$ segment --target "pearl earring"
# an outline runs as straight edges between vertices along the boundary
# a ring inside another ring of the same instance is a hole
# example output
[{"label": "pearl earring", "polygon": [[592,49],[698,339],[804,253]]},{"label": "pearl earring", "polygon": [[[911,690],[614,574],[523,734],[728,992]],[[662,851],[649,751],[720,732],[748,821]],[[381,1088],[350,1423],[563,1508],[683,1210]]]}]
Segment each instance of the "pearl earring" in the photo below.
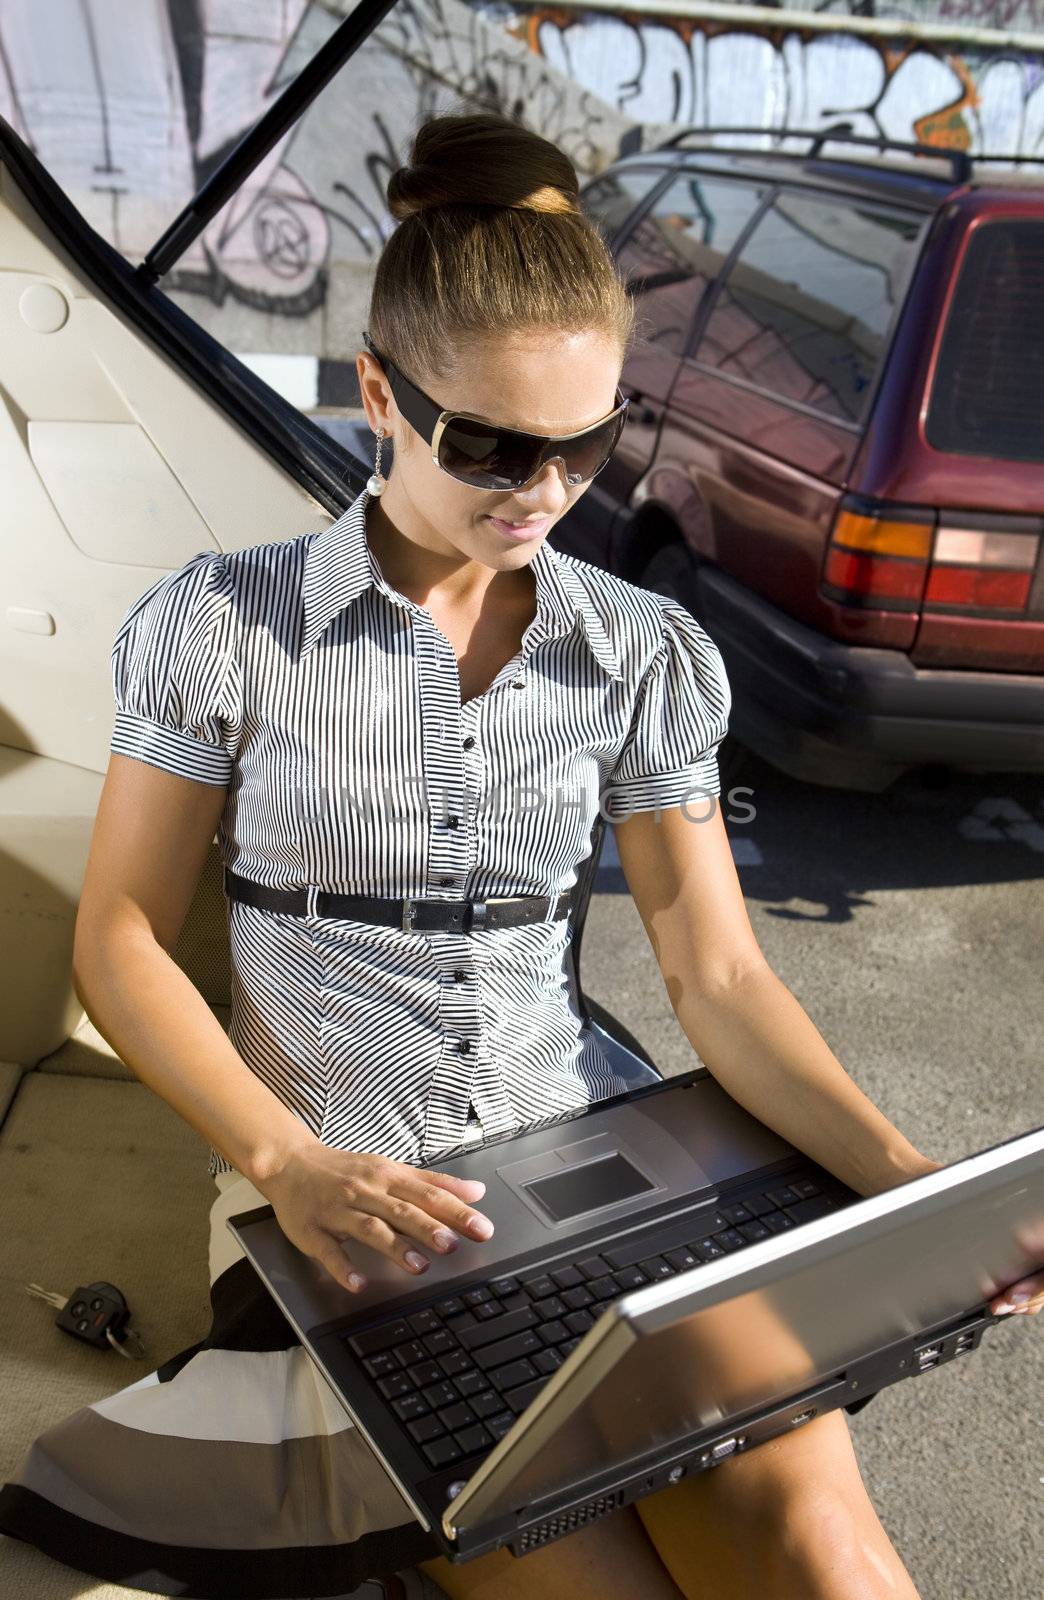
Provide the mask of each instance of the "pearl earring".
[{"label": "pearl earring", "polygon": [[368,480],[366,487],[369,493],[374,496],[380,496],[383,492],[387,485],[387,479],[380,474],[381,443],[383,438],[384,429],[379,429],[377,433],[377,451],[374,471]]}]

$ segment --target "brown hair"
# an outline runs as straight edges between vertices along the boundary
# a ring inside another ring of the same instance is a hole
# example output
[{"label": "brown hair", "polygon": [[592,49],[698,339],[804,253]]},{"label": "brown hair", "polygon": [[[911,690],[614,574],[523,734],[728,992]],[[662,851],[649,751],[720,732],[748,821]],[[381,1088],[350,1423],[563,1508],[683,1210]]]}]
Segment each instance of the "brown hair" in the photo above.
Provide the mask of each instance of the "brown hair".
[{"label": "brown hair", "polygon": [[453,376],[461,346],[475,340],[546,328],[567,332],[597,331],[618,344],[623,361],[634,339],[634,306],[602,235],[580,208],[578,176],[570,158],[549,140],[501,114],[457,112],[428,118],[415,133],[408,164],[393,172],[387,186],[388,209],[399,224],[385,243],[373,279],[367,329],[376,347],[423,388]]}]

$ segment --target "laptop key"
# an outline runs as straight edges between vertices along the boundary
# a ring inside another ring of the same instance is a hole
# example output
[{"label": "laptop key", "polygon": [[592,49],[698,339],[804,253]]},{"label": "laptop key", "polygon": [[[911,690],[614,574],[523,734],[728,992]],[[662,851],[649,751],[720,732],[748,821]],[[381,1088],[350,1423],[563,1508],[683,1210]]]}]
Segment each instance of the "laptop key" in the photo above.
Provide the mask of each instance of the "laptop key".
[{"label": "laptop key", "polygon": [[408,1317],[409,1325],[415,1335],[419,1335],[436,1332],[440,1326],[439,1319],[433,1310],[429,1308],[416,1313]]},{"label": "laptop key", "polygon": [[724,1250],[731,1251],[742,1247],[748,1242],[733,1226],[715,1233],[714,1239]]},{"label": "laptop key", "polygon": [[411,1380],[405,1372],[401,1372],[377,1379],[377,1385],[382,1395],[388,1400],[415,1392]]},{"label": "laptop key", "polygon": [[504,1391],[534,1378],[537,1374],[536,1369],[528,1359],[520,1359],[492,1371],[488,1375],[490,1383],[503,1395]]},{"label": "laptop key", "polygon": [[578,1310],[591,1304],[593,1297],[585,1285],[578,1286],[564,1289],[561,1298],[570,1310]]},{"label": "laptop key", "polygon": [[435,1356],[444,1354],[457,1347],[454,1335],[444,1328],[440,1328],[436,1333],[425,1335],[421,1342],[428,1355]]},{"label": "laptop key", "polygon": [[503,1277],[491,1281],[489,1287],[493,1295],[499,1298],[504,1298],[517,1292],[521,1288],[520,1281],[517,1277]]},{"label": "laptop key", "polygon": [[468,1455],[486,1447],[492,1442],[491,1437],[486,1428],[480,1423],[475,1423],[468,1427],[454,1433],[454,1439],[463,1454]]},{"label": "laptop key", "polygon": [[581,1341],[581,1336],[573,1336],[568,1341],[557,1347],[564,1360],[576,1348]]},{"label": "laptop key", "polygon": [[748,1222],[739,1224],[739,1231],[748,1241],[752,1242],[772,1236],[769,1229],[760,1219],[753,1219]]},{"label": "laptop key", "polygon": [[601,1255],[595,1255],[576,1262],[577,1269],[583,1277],[588,1279],[602,1277],[610,1271],[609,1265]]},{"label": "laptop key", "polygon": [[624,1291],[642,1286],[649,1281],[646,1275],[637,1265],[619,1269],[613,1275],[620,1290]]},{"label": "laptop key", "polygon": [[453,1384],[447,1380],[430,1385],[422,1391],[424,1398],[432,1408],[436,1408],[452,1404],[457,1400],[458,1396]]},{"label": "laptop key", "polygon": [[401,1343],[411,1337],[411,1331],[404,1319],[397,1319],[360,1334],[349,1336],[348,1343],[355,1354],[361,1356],[371,1355]]},{"label": "laptop key", "polygon": [[568,1330],[560,1319],[540,1326],[537,1332],[539,1338],[545,1346],[552,1346],[559,1343],[568,1336]]},{"label": "laptop key", "polygon": [[792,1181],[790,1186],[800,1198],[808,1198],[821,1192],[819,1186],[810,1179]]},{"label": "laptop key", "polygon": [[796,1225],[794,1220],[779,1210],[773,1210],[763,1214],[757,1219],[765,1224],[772,1233],[781,1232]]},{"label": "laptop key", "polygon": [[560,1296],[553,1295],[533,1303],[533,1308],[542,1321],[548,1321],[559,1317],[564,1314],[568,1307]]},{"label": "laptop key", "polygon": [[467,1350],[472,1351],[502,1338],[509,1337],[537,1324],[538,1318],[534,1310],[530,1307],[518,1311],[507,1313],[491,1322],[477,1323],[470,1328],[461,1329],[457,1335],[462,1346]]},{"label": "laptop key", "polygon": [[558,1350],[549,1348],[541,1351],[533,1356],[533,1364],[540,1372],[550,1375],[563,1363],[563,1358]]},{"label": "laptop key", "polygon": [[558,1286],[550,1276],[547,1274],[523,1281],[522,1288],[529,1295],[531,1300],[540,1300],[557,1293]]},{"label": "laptop key", "polygon": [[459,1458],[462,1453],[459,1447],[451,1437],[447,1436],[423,1446],[423,1453],[432,1467],[442,1467]]},{"label": "laptop key", "polygon": [[701,1264],[697,1256],[686,1246],[681,1248],[665,1251],[665,1259],[678,1270],[687,1270]]},{"label": "laptop key", "polygon": [[743,1204],[751,1215],[756,1218],[763,1218],[766,1213],[776,1208],[774,1202],[770,1201],[763,1195],[754,1195],[745,1197]]},{"label": "laptop key", "polygon": [[474,1361],[477,1366],[487,1372],[508,1362],[531,1354],[543,1348],[542,1342],[535,1331],[527,1330],[522,1333],[479,1350],[474,1354]]},{"label": "laptop key", "polygon": [[504,1411],[485,1419],[485,1426],[493,1435],[494,1439],[499,1441],[514,1424],[515,1418],[514,1413],[510,1411]]},{"label": "laptop key", "polygon": [[454,1381],[458,1390],[463,1397],[471,1399],[473,1404],[475,1397],[480,1395],[487,1387],[488,1380],[484,1374],[476,1370],[471,1370],[456,1377]]},{"label": "laptop key", "polygon": [[393,1408],[400,1421],[404,1422],[426,1415],[430,1409],[420,1394],[414,1393],[392,1401]]},{"label": "laptop key", "polygon": [[784,1186],[780,1188],[765,1191],[766,1198],[779,1208],[789,1205],[801,1198],[790,1186]]},{"label": "laptop key", "polygon": [[465,1310],[464,1301],[458,1296],[451,1296],[436,1302],[434,1308],[435,1312],[441,1317],[445,1319],[459,1314]]},{"label": "laptop key", "polygon": [[607,1274],[601,1277],[588,1280],[586,1286],[594,1302],[599,1302],[616,1297],[620,1293],[613,1274]]},{"label": "laptop key", "polygon": [[408,1432],[417,1443],[422,1443],[441,1435],[444,1431],[443,1426],[436,1415],[430,1415],[408,1421],[406,1425]]},{"label": "laptop key", "polygon": [[595,1319],[589,1311],[581,1309],[568,1314],[564,1320],[567,1327],[572,1334],[583,1334],[594,1325]]},{"label": "laptop key", "polygon": [[427,1350],[424,1343],[418,1340],[410,1340],[395,1347],[395,1354],[401,1367],[408,1367],[428,1358],[429,1354],[434,1353]]},{"label": "laptop key", "polygon": [[444,1318],[444,1328],[459,1338],[462,1332],[482,1325],[471,1311],[465,1310],[462,1314]]},{"label": "laptop key", "polygon": [[672,1276],[674,1270],[669,1262],[662,1257],[657,1255],[643,1260],[638,1263],[639,1267],[647,1276],[650,1281],[656,1281]]},{"label": "laptop key", "polygon": [[389,1350],[363,1360],[363,1367],[370,1377],[375,1379],[392,1374],[401,1370],[393,1352]]},{"label": "laptop key", "polygon": [[472,1368],[471,1359],[467,1353],[459,1349],[455,1349],[439,1358],[438,1364],[445,1376],[449,1378],[468,1371]]},{"label": "laptop key", "polygon": [[708,1261],[722,1257],[727,1252],[712,1238],[692,1242],[689,1248],[704,1261]]},{"label": "laptop key", "polygon": [[422,1388],[432,1383],[440,1381],[445,1374],[440,1363],[430,1360],[417,1364],[407,1369],[407,1375],[413,1384],[415,1388]]},{"label": "laptop key", "polygon": [[817,1218],[838,1209],[828,1196],[820,1194],[806,1199],[801,1199],[787,1205],[787,1214],[798,1224]]},{"label": "laptop key", "polygon": [[728,1205],[722,1205],[718,1208],[729,1224],[735,1225],[741,1222],[750,1220],[752,1214],[743,1203],[735,1203]]},{"label": "laptop key", "polygon": [[452,1431],[465,1427],[475,1420],[475,1414],[468,1403],[460,1401],[453,1405],[440,1409],[438,1413],[439,1419],[447,1430]]},{"label": "laptop key", "polygon": [[478,1417],[483,1418],[496,1414],[503,1410],[503,1401],[501,1396],[494,1391],[487,1388],[471,1397],[470,1402],[473,1410]]},{"label": "laptop key", "polygon": [[461,1296],[466,1306],[473,1308],[478,1305],[492,1298],[491,1290],[485,1286],[481,1285],[463,1292]]},{"label": "laptop key", "polygon": [[477,1321],[489,1321],[504,1315],[503,1302],[493,1299],[475,1305],[474,1314]]},{"label": "laptop key", "polygon": [[529,1383],[505,1392],[502,1397],[516,1415],[526,1408],[541,1390],[547,1381],[546,1377],[542,1376]]},{"label": "laptop key", "polygon": [[583,1276],[576,1265],[572,1265],[551,1271],[550,1275],[561,1290],[572,1289],[583,1282]]}]

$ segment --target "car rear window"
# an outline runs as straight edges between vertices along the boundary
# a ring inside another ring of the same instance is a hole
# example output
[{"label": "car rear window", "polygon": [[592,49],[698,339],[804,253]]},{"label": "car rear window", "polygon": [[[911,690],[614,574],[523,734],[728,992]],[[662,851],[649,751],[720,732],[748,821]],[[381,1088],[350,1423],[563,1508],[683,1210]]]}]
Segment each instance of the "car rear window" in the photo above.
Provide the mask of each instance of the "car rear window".
[{"label": "car rear window", "polygon": [[933,448],[948,453],[1038,461],[1044,460],[1044,406],[1041,399],[1041,375],[1044,371],[1044,219],[1022,218],[985,222],[972,232],[946,320],[925,426],[926,439]]}]

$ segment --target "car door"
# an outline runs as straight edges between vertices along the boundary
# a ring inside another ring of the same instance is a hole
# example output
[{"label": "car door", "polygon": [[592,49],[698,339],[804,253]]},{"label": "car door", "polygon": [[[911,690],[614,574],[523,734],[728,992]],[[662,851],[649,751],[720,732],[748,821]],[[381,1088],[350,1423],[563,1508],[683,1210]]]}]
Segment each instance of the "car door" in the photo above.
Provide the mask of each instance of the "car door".
[{"label": "car door", "polygon": [[[31,1067],[58,1048],[84,1020],[71,977],[72,939],[90,837],[107,766],[114,711],[109,656],[116,631],[129,606],[157,579],[200,551],[237,549],[324,528],[361,489],[368,474],[358,461],[182,312],[152,281],[161,272],[136,270],[92,228],[10,125],[0,118],[0,480],[4,487],[0,535],[2,731],[0,735],[0,889],[9,914],[0,920],[0,1060]],[[189,974],[212,1004],[228,1002],[227,927],[216,842],[186,923],[207,933],[194,947],[206,966]],[[207,219],[265,153],[258,144],[235,155]],[[194,237],[196,196],[169,232],[168,262]],[[287,127],[301,110],[301,99],[284,108]],[[345,34],[342,61],[361,40]],[[369,9],[378,21],[389,4]]]}]

